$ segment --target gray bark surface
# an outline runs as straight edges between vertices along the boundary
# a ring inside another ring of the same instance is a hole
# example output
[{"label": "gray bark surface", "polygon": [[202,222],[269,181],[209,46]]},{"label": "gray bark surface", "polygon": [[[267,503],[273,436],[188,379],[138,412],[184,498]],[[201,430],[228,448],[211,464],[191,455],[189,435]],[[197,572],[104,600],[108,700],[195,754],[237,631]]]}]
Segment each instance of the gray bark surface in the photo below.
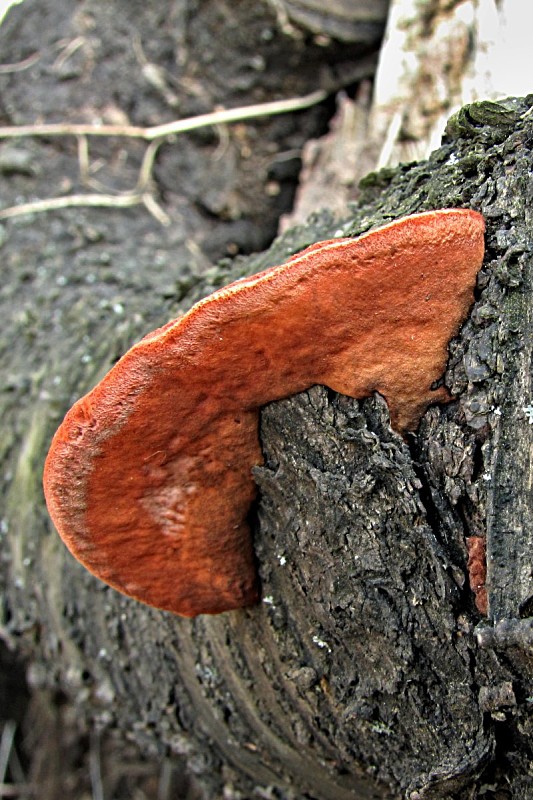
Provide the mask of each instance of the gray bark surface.
[{"label": "gray bark surface", "polygon": [[[168,230],[143,211],[72,210],[10,221],[2,227],[1,443],[2,485],[2,635],[28,661],[34,689],[57,690],[86,724],[103,734],[119,732],[149,757],[170,760],[184,775],[181,797],[358,800],[369,798],[531,798],[531,568],[532,537],[531,476],[531,334],[532,261],[530,200],[533,130],[529,101],[521,101],[502,107],[479,104],[456,116],[443,147],[426,162],[378,173],[365,179],[362,198],[341,224],[324,212],[278,239],[267,253],[220,264],[198,276],[187,246],[187,212]],[[428,410],[417,433],[404,441],[390,429],[386,405],[378,396],[359,403],[319,387],[265,408],[260,425],[265,464],[254,472],[261,492],[254,523],[254,540],[262,586],[262,603],[254,608],[189,621],[131,602],[97,581],[70,557],[52,528],[44,506],[41,485],[42,464],[52,434],[70,404],[94,384],[130,344],[220,285],[282,261],[312,242],[332,237],[340,227],[349,236],[409,213],[452,205],[480,210],[487,220],[486,255],[471,316],[451,346],[446,382],[457,400]],[[75,172],[76,153],[63,144],[30,139],[16,144],[27,160],[5,177],[7,197],[23,194],[39,172],[41,188]],[[479,618],[466,574],[466,537],[487,535],[489,619]],[[25,120],[20,104],[23,91],[13,74],[2,93],[4,117],[13,123]],[[69,93],[64,112],[84,82],[67,87],[54,76],[50,85]],[[181,199],[167,189],[161,200],[173,213]],[[48,79],[51,71],[44,67],[35,79]]]}]

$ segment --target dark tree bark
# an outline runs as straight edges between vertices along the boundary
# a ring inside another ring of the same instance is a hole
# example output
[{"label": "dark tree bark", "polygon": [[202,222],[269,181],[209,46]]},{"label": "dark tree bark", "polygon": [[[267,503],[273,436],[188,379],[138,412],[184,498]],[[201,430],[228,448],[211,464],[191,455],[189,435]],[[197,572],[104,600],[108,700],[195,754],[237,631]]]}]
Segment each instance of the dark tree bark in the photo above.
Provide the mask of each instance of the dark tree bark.
[{"label": "dark tree bark", "polygon": [[[477,105],[455,117],[443,146],[427,161],[367,177],[361,201],[339,222],[324,212],[276,241],[265,254],[218,265],[199,277],[188,232],[198,218],[168,181],[186,160],[169,145],[156,170],[157,198],[175,222],[165,229],[144,210],[71,210],[9,221],[3,227],[1,444],[3,639],[28,660],[33,688],[56,689],[88,725],[109,735],[119,730],[148,756],[171,759],[185,775],[181,796],[213,798],[273,797],[330,800],[377,798],[431,798],[530,797],[532,601],[531,423],[532,259],[530,204],[533,128],[528,100],[501,106]],[[69,405],[99,379],[130,343],[223,283],[281,261],[312,242],[331,237],[340,228],[349,236],[409,213],[450,206],[476,208],[486,216],[487,252],[471,316],[452,345],[445,379],[456,401],[428,410],[417,433],[404,440],[390,429],[386,405],[378,396],[359,403],[319,387],[265,408],[260,425],[265,464],[255,472],[260,491],[253,539],[262,583],[262,604],[246,610],[186,621],[142,606],[101,585],[71,558],[52,529],[41,495],[42,463],[52,434]],[[62,175],[76,183],[76,152],[63,142],[28,139],[2,148],[7,202],[36,189],[57,191]],[[111,53],[98,69],[119,69],[87,2],[78,6],[76,17],[61,17],[61,5],[26,2],[27,8],[1,34],[11,63],[28,56],[32,15],[45,7],[46,30],[70,38],[83,25],[92,48]],[[74,119],[99,98],[86,61],[75,76],[55,75],[51,44],[35,67],[34,82],[57,97],[57,116]],[[466,538],[487,537],[489,616],[481,618],[468,582]],[[30,121],[34,85],[18,73],[9,73],[2,91],[4,122]],[[111,160],[109,180],[135,179],[140,145],[98,145],[94,153]],[[164,24],[139,4],[145,31]],[[134,85],[121,100],[135,118]],[[41,111],[49,121],[54,102],[48,97]],[[224,242],[232,237],[218,222],[215,227]],[[286,121],[288,138],[302,133]]]}]

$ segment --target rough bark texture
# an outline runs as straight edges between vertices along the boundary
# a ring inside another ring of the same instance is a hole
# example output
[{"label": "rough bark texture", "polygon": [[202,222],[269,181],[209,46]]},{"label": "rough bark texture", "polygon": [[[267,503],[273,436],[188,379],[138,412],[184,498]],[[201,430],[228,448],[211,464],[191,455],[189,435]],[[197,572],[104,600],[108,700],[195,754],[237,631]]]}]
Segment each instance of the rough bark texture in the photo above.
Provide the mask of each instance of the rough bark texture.
[{"label": "rough bark texture", "polygon": [[[502,109],[478,106],[461,113],[449,127],[448,141],[428,161],[373,175],[364,182],[362,199],[340,226],[325,212],[281,237],[266,254],[220,265],[193,279],[185,229],[192,218],[179,194],[168,189],[161,198],[176,224],[164,230],[143,211],[74,210],[10,222],[3,227],[1,443],[3,639],[27,658],[33,688],[62,691],[65,702],[90,726],[110,737],[119,730],[148,756],[168,759],[184,775],[179,796],[206,798],[314,798],[321,800],[380,798],[527,798],[531,796],[531,622],[531,427],[532,256],[531,185],[533,126],[529,100]],[[264,409],[260,426],[266,464],[255,472],[262,496],[256,512],[255,543],[264,599],[257,608],[189,621],[143,607],[98,583],[70,557],[49,524],[42,500],[41,469],[50,436],[70,403],[91,386],[130,343],[219,285],[279,262],[304,246],[342,231],[347,236],[408,213],[448,205],[479,209],[487,219],[487,254],[472,315],[452,347],[446,381],[458,401],[428,411],[417,434],[404,441],[390,430],[386,406],[379,397],[359,403],[318,388]],[[75,155],[63,143],[21,141],[5,181],[7,199],[26,194],[40,169],[40,189],[69,174],[75,182]],[[489,619],[480,619],[466,575],[466,537],[487,535]],[[6,122],[31,119],[32,85],[27,83],[28,100],[12,74],[2,92]],[[89,102],[91,82],[59,83],[53,74],[49,86],[67,92],[58,117]],[[29,4],[7,37],[19,42],[36,8],[59,14],[48,26],[64,24],[59,5]],[[89,3],[77,5],[78,22],[91,16]],[[29,55],[11,48],[9,62]],[[121,177],[129,170],[115,150]],[[43,82],[52,74],[47,67],[34,78]],[[74,100],[85,85],[88,93],[78,106]],[[139,163],[134,146],[127,157]]]}]

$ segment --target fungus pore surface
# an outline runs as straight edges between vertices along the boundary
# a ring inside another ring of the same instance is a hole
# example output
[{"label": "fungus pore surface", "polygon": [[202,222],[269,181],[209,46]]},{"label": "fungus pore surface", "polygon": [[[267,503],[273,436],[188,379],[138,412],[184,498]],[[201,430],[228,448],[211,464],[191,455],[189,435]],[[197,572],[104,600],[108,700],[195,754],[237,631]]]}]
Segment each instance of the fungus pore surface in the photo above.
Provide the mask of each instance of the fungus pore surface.
[{"label": "fungus pore surface", "polygon": [[49,513],[68,548],[91,572],[118,590],[148,604],[186,616],[224,611],[253,604],[259,597],[248,516],[256,492],[251,469],[262,462],[258,430],[260,407],[318,384],[358,399],[377,391],[387,400],[393,428],[401,432],[415,429],[428,404],[450,399],[446,388],[431,388],[445,371],[448,341],[456,334],[472,303],[476,276],[483,259],[484,218],[471,210],[447,209],[409,216],[354,239],[343,238],[317,243],[278,266],[236,282],[200,301],[185,315],[150,334],[130,349],[91,392],[74,404],[55,435],[45,464],[44,485]]}]

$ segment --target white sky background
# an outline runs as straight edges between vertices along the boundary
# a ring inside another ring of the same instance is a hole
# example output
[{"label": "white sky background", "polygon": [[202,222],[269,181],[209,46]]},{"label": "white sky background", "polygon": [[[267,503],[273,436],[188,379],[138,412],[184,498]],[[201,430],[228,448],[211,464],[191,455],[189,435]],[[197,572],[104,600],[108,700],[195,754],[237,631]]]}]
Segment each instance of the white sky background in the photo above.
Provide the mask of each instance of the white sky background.
[{"label": "white sky background", "polygon": [[21,0],[0,0],[0,23],[1,23],[5,14],[10,6],[23,1]]},{"label": "white sky background", "polygon": [[501,4],[481,2],[479,6],[478,22],[479,38],[485,42],[485,47],[479,49],[476,60],[479,81],[478,96],[491,91],[493,95],[505,97],[511,95],[522,96],[533,92],[531,29],[533,21],[533,2],[520,0],[504,0]]}]

